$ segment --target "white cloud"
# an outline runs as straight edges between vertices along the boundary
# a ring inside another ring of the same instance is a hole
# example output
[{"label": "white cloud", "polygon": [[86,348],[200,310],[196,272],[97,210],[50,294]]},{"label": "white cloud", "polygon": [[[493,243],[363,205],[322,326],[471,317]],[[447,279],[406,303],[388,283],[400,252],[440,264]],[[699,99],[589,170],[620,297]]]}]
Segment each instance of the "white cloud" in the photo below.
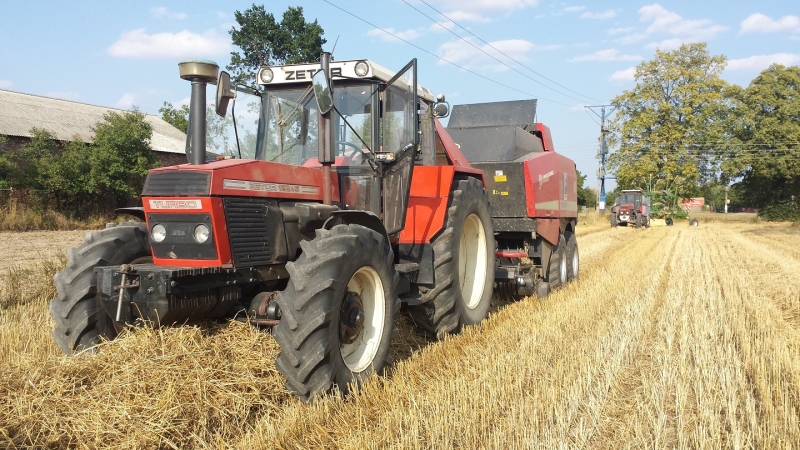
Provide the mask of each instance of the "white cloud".
[{"label": "white cloud", "polygon": [[710,39],[729,28],[720,25],[716,25],[713,21],[707,19],[699,20],[692,20],[684,19],[676,13],[667,10],[658,4],[647,5],[639,9],[640,22],[651,22],[645,32],[652,34],[661,33],[680,37],[689,42],[702,41]]},{"label": "white cloud", "polygon": [[9,89],[13,86],[13,82],[9,80],[0,80],[0,89]]},{"label": "white cloud", "polygon": [[187,18],[187,14],[183,13],[175,12],[170,11],[168,8],[161,6],[157,7],[152,7],[150,10],[150,15],[158,19],[163,18],[182,20]]},{"label": "white cloud", "polygon": [[740,27],[740,33],[765,33],[787,31],[800,32],[800,17],[787,15],[778,20],[774,20],[767,16],[762,14],[757,13],[751,15],[741,22]]},{"label": "white cloud", "polygon": [[636,67],[631,67],[626,69],[617,71],[612,74],[609,78],[609,81],[616,82],[621,82],[634,81],[635,77]]},{"label": "white cloud", "polygon": [[[399,38],[408,41],[410,41],[421,36],[422,32],[416,29],[411,29],[403,31],[399,31],[391,27],[383,29],[387,32],[378,29],[373,29],[368,31],[366,35],[376,37],[382,40],[387,41],[395,41]],[[385,32],[392,33],[396,38]]]},{"label": "white cloud", "polygon": [[454,22],[436,22],[429,27],[428,30],[434,32],[443,32],[449,30],[451,30],[455,28],[455,26]]},{"label": "white cloud", "polygon": [[614,49],[608,49],[604,50],[600,50],[590,54],[576,57],[571,59],[572,62],[595,61],[637,61],[642,59],[642,56],[636,55],[620,54],[618,50]]},{"label": "white cloud", "polygon": [[627,33],[631,33],[632,32],[637,28],[633,27],[627,27],[623,28],[613,28],[608,30],[607,33],[610,36]]},{"label": "white cloud", "polygon": [[591,12],[586,12],[581,15],[580,18],[585,19],[607,19],[612,18],[616,16],[616,12],[613,10],[607,10],[607,11],[595,13]]},{"label": "white cloud", "polygon": [[563,11],[568,12],[577,12],[581,11],[585,9],[585,6],[570,6],[564,8]]},{"label": "white cloud", "polygon": [[738,71],[751,71],[756,72],[764,70],[774,63],[781,64],[785,66],[789,66],[800,63],[800,54],[777,53],[770,55],[755,55],[750,57],[738,59],[732,59],[728,61],[727,70]]},{"label": "white cloud", "polygon": [[460,22],[477,22],[488,21],[487,14],[508,13],[537,5],[539,0],[430,0],[434,7],[442,12],[451,19]]},{"label": "white cloud", "polygon": [[[493,58],[508,62],[508,58],[499,53],[507,55],[518,61],[527,59],[527,53],[534,50],[543,50],[552,48],[555,46],[538,46],[528,41],[522,40],[507,40],[491,42],[487,45],[478,46],[483,52],[463,40],[457,40],[444,43],[438,48],[438,55],[442,58],[453,63],[469,68],[487,68],[496,72],[508,70],[510,69]],[[439,61],[440,66],[448,63]],[[473,40],[468,41],[474,44]],[[486,53],[495,57],[490,57]]]},{"label": "white cloud", "polygon": [[192,33],[186,30],[176,33],[167,33],[147,34],[144,29],[138,29],[123,32],[119,40],[112,44],[107,51],[113,56],[140,59],[176,59],[190,57],[209,57],[227,55],[231,49],[230,38],[211,30],[203,34]]},{"label": "white cloud", "polygon": [[577,104],[570,107],[571,112],[572,111],[582,111],[586,110],[586,106],[589,106],[585,104]]},{"label": "white cloud", "polygon": [[134,94],[130,93],[125,93],[115,104],[121,108],[129,108],[133,106],[134,104]]}]

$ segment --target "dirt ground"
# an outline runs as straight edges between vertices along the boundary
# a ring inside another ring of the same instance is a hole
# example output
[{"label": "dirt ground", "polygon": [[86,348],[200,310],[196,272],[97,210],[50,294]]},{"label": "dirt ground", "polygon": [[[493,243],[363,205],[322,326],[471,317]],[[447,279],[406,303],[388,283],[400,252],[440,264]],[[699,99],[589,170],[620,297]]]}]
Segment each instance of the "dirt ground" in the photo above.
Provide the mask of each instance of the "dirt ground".
[{"label": "dirt ground", "polygon": [[82,243],[87,231],[83,230],[75,231],[46,231],[24,232],[0,232],[0,255],[4,255],[0,260],[0,278],[4,275],[8,269],[14,267],[25,268],[43,260],[56,257],[59,253]]}]

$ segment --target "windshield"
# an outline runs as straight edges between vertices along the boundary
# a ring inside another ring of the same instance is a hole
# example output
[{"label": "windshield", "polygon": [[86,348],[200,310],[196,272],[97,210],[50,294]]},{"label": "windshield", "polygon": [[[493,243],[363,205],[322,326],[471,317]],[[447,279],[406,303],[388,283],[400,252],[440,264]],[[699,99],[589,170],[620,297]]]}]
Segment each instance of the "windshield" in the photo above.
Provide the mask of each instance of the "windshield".
[{"label": "windshield", "polygon": [[641,199],[641,195],[634,193],[624,193],[618,198],[617,203],[619,205],[623,205],[630,204],[636,206],[640,205]]},{"label": "windshield", "polygon": [[[259,159],[295,165],[304,165],[317,158],[319,146],[319,109],[310,85],[292,89],[270,90],[265,93],[264,105],[266,118],[265,137],[262,150],[257,157]],[[337,166],[363,165],[367,163],[368,156],[374,148],[373,138],[375,134],[372,114],[377,104],[377,84],[362,84],[360,85],[336,85],[333,90],[335,111],[331,111],[331,117],[334,121],[334,150]]]}]

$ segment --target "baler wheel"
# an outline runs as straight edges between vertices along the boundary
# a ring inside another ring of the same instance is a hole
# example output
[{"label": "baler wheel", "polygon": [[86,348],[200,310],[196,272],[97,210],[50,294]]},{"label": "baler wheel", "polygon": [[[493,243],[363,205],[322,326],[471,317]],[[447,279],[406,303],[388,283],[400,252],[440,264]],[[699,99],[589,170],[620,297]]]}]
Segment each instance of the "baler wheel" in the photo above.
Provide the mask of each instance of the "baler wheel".
[{"label": "baler wheel", "polygon": [[559,235],[558,245],[553,249],[548,266],[548,276],[546,281],[549,283],[551,289],[556,289],[564,285],[568,280],[568,268],[566,250],[566,242],[563,233]]},{"label": "baler wheel", "polygon": [[409,311],[415,323],[428,337],[440,339],[446,334],[460,332],[462,326],[480,323],[487,316],[491,301],[494,275],[495,244],[487,193],[479,179],[470,178],[455,181],[451,194],[444,229],[433,241],[435,287],[418,286],[423,304],[410,306]]},{"label": "baler wheel", "polygon": [[568,268],[567,279],[570,282],[579,278],[579,255],[577,239],[574,233],[568,231],[566,234],[566,256]]},{"label": "baler wheel", "polygon": [[57,290],[57,297],[50,302],[49,310],[56,324],[53,336],[59,347],[68,355],[87,350],[93,351],[102,339],[109,340],[115,338],[119,331],[113,319],[102,309],[98,295],[97,280],[94,268],[100,266],[112,266],[124,264],[152,263],[152,256],[150,252],[147,225],[141,222],[127,222],[119,225],[110,225],[104,230],[87,233],[84,243],[67,251],[67,266],[55,275],[54,280]]},{"label": "baler wheel", "polygon": [[299,258],[286,266],[290,276],[286,289],[278,294],[276,300],[281,310],[281,320],[273,329],[274,337],[281,349],[275,365],[287,380],[286,387],[302,400],[309,401],[318,395],[326,393],[335,386],[344,394],[373,373],[382,373],[389,360],[389,345],[398,332],[395,320],[399,315],[400,303],[396,293],[399,277],[393,266],[393,253],[382,234],[360,225],[338,225],[330,230],[318,229],[314,240],[301,242],[303,252]]}]

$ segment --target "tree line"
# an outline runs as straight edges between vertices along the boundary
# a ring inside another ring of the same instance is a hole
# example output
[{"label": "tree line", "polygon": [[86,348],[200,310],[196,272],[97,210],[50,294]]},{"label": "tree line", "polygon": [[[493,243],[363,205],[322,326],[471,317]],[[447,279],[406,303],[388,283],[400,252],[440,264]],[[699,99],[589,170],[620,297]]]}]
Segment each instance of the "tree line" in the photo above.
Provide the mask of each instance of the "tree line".
[{"label": "tree line", "polygon": [[618,112],[609,125],[609,141],[616,150],[608,158],[609,165],[616,173],[618,189],[642,188],[656,193],[673,194],[683,197],[705,197],[708,203],[721,208],[727,195],[732,204],[759,208],[765,217],[780,220],[800,220],[800,211],[795,200],[800,194],[800,68],[774,64],[762,72],[746,87],[729,84],[720,76],[728,61],[724,55],[711,55],[705,43],[685,44],[675,51],[657,51],[653,60],[643,62],[636,67],[635,87],[615,97],[612,102]]},{"label": "tree line", "polygon": [[17,149],[11,149],[0,152],[0,188],[12,192],[24,193],[24,202],[34,210],[54,209],[73,218],[86,217],[93,214],[109,214],[116,207],[126,205],[130,199],[139,196],[146,175],[149,169],[159,166],[159,159],[150,146],[152,130],[143,113],[135,110],[128,112],[109,112],[93,127],[94,137],[92,144],[87,144],[77,135],[69,142],[60,141],[48,130],[41,128],[32,128],[30,142]]}]

